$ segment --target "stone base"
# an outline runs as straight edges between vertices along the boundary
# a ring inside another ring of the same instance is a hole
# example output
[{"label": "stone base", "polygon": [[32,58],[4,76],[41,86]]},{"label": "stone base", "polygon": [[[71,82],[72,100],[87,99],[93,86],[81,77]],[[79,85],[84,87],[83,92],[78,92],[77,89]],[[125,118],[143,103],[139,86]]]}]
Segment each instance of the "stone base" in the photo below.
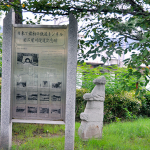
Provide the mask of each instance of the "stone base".
[{"label": "stone base", "polygon": [[83,140],[87,140],[91,138],[102,138],[102,134],[103,122],[92,122],[82,121],[78,131],[78,133],[81,139],[82,138]]}]

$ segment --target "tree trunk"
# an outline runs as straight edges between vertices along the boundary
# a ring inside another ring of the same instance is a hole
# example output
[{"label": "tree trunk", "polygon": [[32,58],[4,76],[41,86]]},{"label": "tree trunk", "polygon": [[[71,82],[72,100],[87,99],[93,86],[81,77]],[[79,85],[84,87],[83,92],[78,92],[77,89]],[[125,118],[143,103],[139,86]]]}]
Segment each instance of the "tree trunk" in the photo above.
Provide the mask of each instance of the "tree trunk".
[{"label": "tree trunk", "polygon": [[[22,10],[20,9],[21,10],[15,9],[15,24],[22,24]],[[9,0],[9,2],[14,2],[14,0]],[[18,0],[20,4],[22,3],[20,2],[22,1]]]}]

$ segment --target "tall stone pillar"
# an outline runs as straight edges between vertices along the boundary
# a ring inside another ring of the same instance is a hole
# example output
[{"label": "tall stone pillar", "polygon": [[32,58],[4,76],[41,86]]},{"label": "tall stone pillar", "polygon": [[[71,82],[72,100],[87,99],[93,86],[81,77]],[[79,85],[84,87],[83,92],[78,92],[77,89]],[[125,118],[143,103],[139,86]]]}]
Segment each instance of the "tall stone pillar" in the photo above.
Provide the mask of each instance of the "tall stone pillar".
[{"label": "tall stone pillar", "polygon": [[12,99],[11,96],[12,91],[11,88],[12,82],[11,77],[12,65],[11,63],[12,59],[11,55],[12,51],[12,27],[15,21],[15,14],[13,10],[11,8],[11,10],[4,19],[3,26],[3,40],[2,51],[3,49],[2,58],[2,81],[1,100],[1,142],[0,149],[10,149],[12,142],[12,115],[11,111],[12,107],[11,100]]},{"label": "tall stone pillar", "polygon": [[91,93],[87,93],[83,95],[84,100],[87,100],[86,108],[85,108],[84,112],[80,114],[81,122],[81,124],[78,131],[79,136],[83,139],[86,140],[90,138],[100,138],[102,137],[103,119],[104,113],[104,109],[105,91],[105,86],[106,80],[104,76],[101,76],[101,78],[98,78],[93,81],[94,85],[95,83],[96,85],[92,91]]}]

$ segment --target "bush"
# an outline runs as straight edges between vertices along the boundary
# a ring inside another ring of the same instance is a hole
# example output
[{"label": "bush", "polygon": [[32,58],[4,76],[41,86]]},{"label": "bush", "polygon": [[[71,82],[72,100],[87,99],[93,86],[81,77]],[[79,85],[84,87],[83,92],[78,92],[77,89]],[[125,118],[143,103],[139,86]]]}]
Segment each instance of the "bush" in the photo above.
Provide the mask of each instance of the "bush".
[{"label": "bush", "polygon": [[142,103],[141,109],[139,115],[143,116],[147,116],[150,117],[150,91],[148,91],[144,94],[144,98],[141,99],[141,103]]},{"label": "bush", "polygon": [[140,103],[139,99],[135,98],[134,93],[135,92],[126,92],[122,94],[116,94],[112,95],[110,94],[106,95],[104,105],[104,122],[108,122],[115,121],[119,119],[128,119],[128,120],[137,118],[137,116],[139,113],[141,105],[141,101]]},{"label": "bush", "polygon": [[76,120],[80,120],[80,115],[83,111],[84,113],[85,105],[86,107],[86,102],[83,98],[83,96],[84,94],[90,92],[86,89],[76,89],[76,106],[75,113],[76,117],[75,115],[76,119]]},{"label": "bush", "polygon": [[[129,120],[137,118],[137,117],[139,114],[141,105],[142,105],[140,100],[134,96],[134,92],[133,91],[131,92],[125,92],[122,94],[106,94],[105,100],[104,103],[104,122],[108,122],[107,123],[115,121],[127,119]],[[77,89],[76,92],[76,120],[80,120],[80,113],[84,112],[85,106],[86,106],[86,102],[83,98],[83,96],[84,94],[89,92],[88,90],[84,89]]]},{"label": "bush", "polygon": [[[91,65],[87,65],[86,63],[81,64],[83,65],[78,65],[77,70],[78,73],[82,74],[81,78],[80,76],[80,80],[82,80],[82,88],[87,89],[90,91],[92,91],[93,87],[94,89],[95,83],[94,85],[93,80],[97,78],[103,74],[99,71],[103,68],[99,66],[99,67],[94,68],[93,69]],[[77,80],[78,82],[78,79]]]},{"label": "bush", "polygon": [[120,68],[117,66],[116,65],[112,66],[102,66],[104,67],[99,66],[95,68],[89,65],[86,65],[86,63],[81,64],[83,65],[78,65],[77,69],[78,73],[82,74],[82,77],[81,75],[80,80],[82,80],[82,88],[89,89],[91,92],[95,85],[93,84],[93,80],[101,76],[102,75],[104,75],[106,79],[105,89],[107,94],[118,94],[123,91],[128,91],[136,90],[136,95],[139,93],[141,97],[142,97],[145,91],[143,86],[146,84],[143,77],[139,78],[137,78],[135,74],[131,74],[136,70],[134,70],[127,68]]},{"label": "bush", "polygon": [[[132,119],[136,118],[140,115],[145,115],[150,116],[150,94],[145,94],[145,96],[143,96],[145,90],[143,86],[146,82],[142,78],[137,80],[136,76],[129,76],[128,72],[128,68],[118,68],[117,66],[101,67],[93,68],[88,65],[85,64],[78,66],[78,72],[83,74],[81,79],[83,84],[82,85],[83,88],[88,89],[91,93],[92,89],[96,86],[93,84],[93,80],[98,77],[102,75],[104,75],[106,79],[105,90],[105,94],[106,96],[104,106],[104,120],[105,122],[109,122],[118,120],[123,119]],[[80,105],[81,108],[77,118],[79,118],[79,114],[84,111],[85,106],[85,102],[82,102],[83,97],[80,102],[79,100],[78,103],[77,109]],[[135,96],[136,94],[137,96],[139,91],[139,97]],[[138,89],[137,86],[137,82],[138,84]],[[83,96],[82,94],[81,97]]]}]

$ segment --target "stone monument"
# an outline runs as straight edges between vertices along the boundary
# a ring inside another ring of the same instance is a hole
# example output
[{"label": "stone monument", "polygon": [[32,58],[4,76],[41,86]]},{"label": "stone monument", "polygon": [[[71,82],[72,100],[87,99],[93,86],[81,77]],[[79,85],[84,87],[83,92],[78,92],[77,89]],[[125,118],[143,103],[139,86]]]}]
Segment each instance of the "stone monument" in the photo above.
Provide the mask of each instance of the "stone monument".
[{"label": "stone monument", "polygon": [[104,113],[104,109],[105,91],[105,86],[106,80],[104,76],[101,76],[101,77],[94,80],[93,83],[96,84],[96,85],[92,91],[91,93],[87,93],[83,95],[84,100],[87,100],[86,108],[85,108],[84,112],[80,114],[81,122],[81,124],[78,131],[79,136],[83,139],[86,140],[90,138],[100,138],[102,137],[103,119]]}]

